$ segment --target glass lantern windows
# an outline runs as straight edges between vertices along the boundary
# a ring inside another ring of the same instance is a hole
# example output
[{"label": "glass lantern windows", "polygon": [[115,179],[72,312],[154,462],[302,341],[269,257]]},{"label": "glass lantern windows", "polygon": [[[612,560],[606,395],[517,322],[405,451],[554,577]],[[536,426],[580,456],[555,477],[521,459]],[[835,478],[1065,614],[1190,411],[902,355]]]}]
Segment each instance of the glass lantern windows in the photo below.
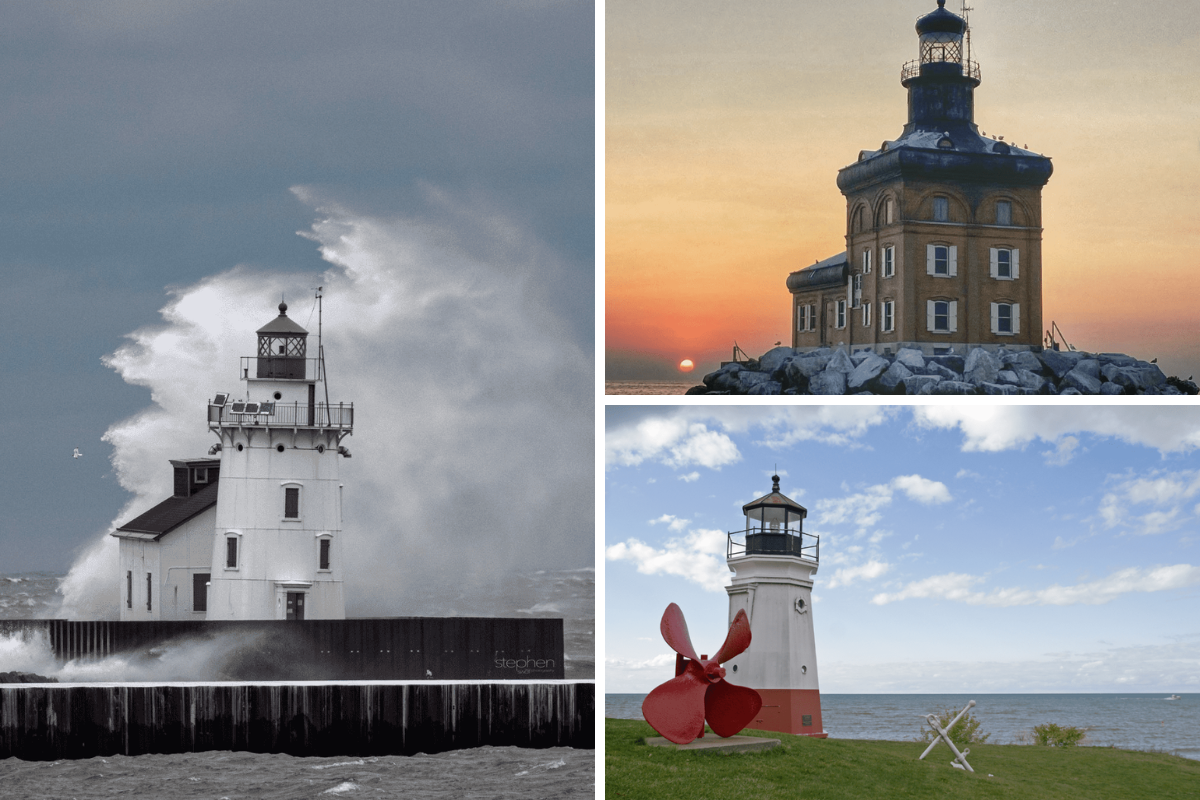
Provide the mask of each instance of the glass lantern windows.
[{"label": "glass lantern windows", "polygon": [[930,32],[920,36],[921,63],[951,63],[962,64],[962,35],[958,33],[946,32]]}]

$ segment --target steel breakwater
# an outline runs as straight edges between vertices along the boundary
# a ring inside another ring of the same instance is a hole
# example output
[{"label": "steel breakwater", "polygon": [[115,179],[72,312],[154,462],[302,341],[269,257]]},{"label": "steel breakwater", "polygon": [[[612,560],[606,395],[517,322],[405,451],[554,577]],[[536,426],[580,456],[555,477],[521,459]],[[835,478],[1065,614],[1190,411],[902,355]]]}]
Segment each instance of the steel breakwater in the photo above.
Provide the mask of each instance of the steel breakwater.
[{"label": "steel breakwater", "polygon": [[595,748],[595,682],[344,682],[328,683],[14,684],[0,686],[0,758],[51,760],[104,756],[230,750],[312,756],[431,753],[489,745],[540,748],[563,746],[588,749]]}]

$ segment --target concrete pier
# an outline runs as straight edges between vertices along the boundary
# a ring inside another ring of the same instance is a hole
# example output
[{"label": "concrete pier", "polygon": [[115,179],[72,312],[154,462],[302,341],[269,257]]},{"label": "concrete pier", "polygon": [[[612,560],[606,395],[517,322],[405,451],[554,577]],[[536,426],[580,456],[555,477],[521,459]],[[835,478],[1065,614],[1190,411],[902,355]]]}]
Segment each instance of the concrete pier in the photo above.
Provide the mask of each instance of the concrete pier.
[{"label": "concrete pier", "polygon": [[251,681],[366,680],[552,680],[564,678],[563,620],[550,618],[400,617],[293,621],[133,621],[0,620],[0,634],[45,635],[56,658],[62,661],[97,659],[190,641],[226,640],[229,652],[221,677]]},{"label": "concrete pier", "polygon": [[540,681],[442,682],[343,682],[15,684],[0,686],[0,757],[36,760],[227,750],[314,756],[430,753],[489,745],[539,748],[563,746],[590,749],[595,747],[595,682]]}]

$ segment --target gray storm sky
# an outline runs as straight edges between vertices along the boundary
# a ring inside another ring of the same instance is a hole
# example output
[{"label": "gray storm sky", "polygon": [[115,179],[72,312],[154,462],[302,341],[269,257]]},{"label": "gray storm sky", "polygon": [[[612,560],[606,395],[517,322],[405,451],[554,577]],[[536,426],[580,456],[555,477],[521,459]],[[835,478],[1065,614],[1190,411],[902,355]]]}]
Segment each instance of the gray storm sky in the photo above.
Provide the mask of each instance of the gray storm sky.
[{"label": "gray storm sky", "polygon": [[[420,215],[431,188],[497,209],[545,244],[564,265],[543,290],[584,352],[592,353],[594,286],[594,11],[590,4],[570,2],[250,2],[7,2],[0,12],[0,121],[3,312],[0,316],[6,410],[0,420],[9,455],[0,469],[3,571],[64,570],[78,549],[107,525],[130,496],[111,475],[104,430],[150,404],[149,390],[130,385],[101,363],[135,329],[159,323],[169,286],[185,286],[238,265],[262,272],[318,273],[328,268],[313,242],[295,234],[310,228],[318,214],[289,190],[300,185],[371,216]],[[73,462],[73,446],[86,454]]]}]

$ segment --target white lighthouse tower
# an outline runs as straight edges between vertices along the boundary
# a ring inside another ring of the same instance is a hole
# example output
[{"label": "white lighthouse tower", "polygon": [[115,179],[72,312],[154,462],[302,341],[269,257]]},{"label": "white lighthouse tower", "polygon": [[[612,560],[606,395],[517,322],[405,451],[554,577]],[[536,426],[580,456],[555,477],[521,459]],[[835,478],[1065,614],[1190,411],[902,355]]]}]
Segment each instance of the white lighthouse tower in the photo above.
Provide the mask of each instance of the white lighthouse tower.
[{"label": "white lighthouse tower", "polygon": [[756,689],[764,701],[760,714],[748,727],[824,738],[818,682],[811,595],[819,554],[819,538],[801,530],[808,510],[780,493],[779,476],[774,474],[772,492],[743,506],[747,528],[728,534],[727,565],[735,574],[728,591],[730,623],[740,609],[748,614],[753,638],[750,648],[726,664],[727,674],[734,683]]},{"label": "white lighthouse tower", "polygon": [[329,404],[321,347],[313,359],[307,355],[307,331],[287,316],[287,304],[280,303],[278,316],[257,331],[257,355],[241,358],[240,377],[246,386],[243,399],[220,393],[208,404],[208,428],[219,436],[220,466],[210,584],[207,599],[208,620],[344,619],[340,459],[350,453],[339,443],[353,431],[353,404]]}]

